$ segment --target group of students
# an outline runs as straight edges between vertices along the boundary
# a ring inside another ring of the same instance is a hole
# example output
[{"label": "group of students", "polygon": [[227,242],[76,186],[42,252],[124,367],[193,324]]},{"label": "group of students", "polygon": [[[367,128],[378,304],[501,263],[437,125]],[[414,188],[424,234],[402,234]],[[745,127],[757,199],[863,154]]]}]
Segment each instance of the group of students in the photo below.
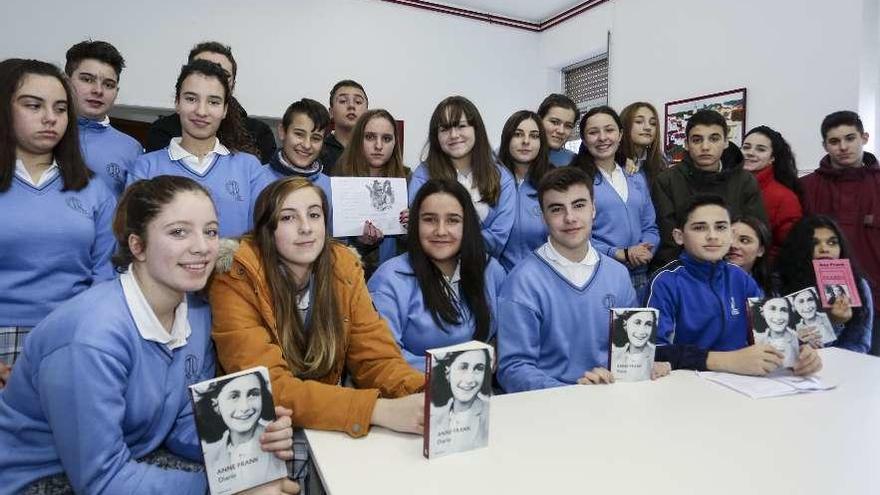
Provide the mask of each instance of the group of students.
[{"label": "group of students", "polygon": [[[874,157],[861,149],[868,137],[853,112],[832,113],[822,125],[825,177],[808,176],[799,186],[792,152],[777,131],[761,126],[749,132],[741,150],[729,142],[726,119],[712,110],[697,111],[687,123],[686,160],[671,167],[662,156],[657,112],[648,102],[633,103],[619,114],[606,105],[581,113],[568,97],[550,94],[536,111],[518,110],[505,123],[497,153],[492,149],[478,108],[461,95],[441,100],[431,117],[424,161],[411,172],[403,165],[396,121],[387,110],[369,110],[364,87],[344,79],[330,91],[330,110],[306,97],[288,106],[277,129],[282,145],[276,150],[267,126],[249,117],[232,96],[237,67],[229,47],[211,41],[194,47],[174,86],[176,115],[160,118],[151,128],[147,151],[108,124],[125,61],[110,43],[88,40],[69,49],[64,73],[42,61],[11,59],[0,62],[0,205],[5,220],[0,239],[0,439],[0,485],[23,493],[157,491],[204,493],[207,487],[186,387],[216,375],[267,366],[279,417],[260,438],[265,449],[288,461],[304,440],[299,428],[338,430],[359,438],[374,424],[402,432],[423,432],[424,350],[477,339],[497,346],[496,383],[503,392],[614,382],[608,366],[610,308],[648,306],[660,310],[653,379],[677,369],[709,369],[764,376],[782,366],[782,356],[771,344],[750,344],[746,298],[792,292],[815,284],[812,258],[851,258],[864,305],[855,309],[843,295],[828,312],[840,347],[867,353],[871,342],[873,318],[870,260],[848,247],[846,229],[867,228],[859,198],[840,192],[837,187],[878,168]],[[331,175],[407,178],[410,206],[398,215],[408,234],[389,237],[367,221],[360,237],[332,238]],[[794,373],[806,375],[821,370],[815,327],[803,325]],[[260,493],[291,493],[314,487],[307,471],[293,467],[298,484],[287,480],[262,487]],[[583,142],[577,155],[564,148],[576,125]]]}]

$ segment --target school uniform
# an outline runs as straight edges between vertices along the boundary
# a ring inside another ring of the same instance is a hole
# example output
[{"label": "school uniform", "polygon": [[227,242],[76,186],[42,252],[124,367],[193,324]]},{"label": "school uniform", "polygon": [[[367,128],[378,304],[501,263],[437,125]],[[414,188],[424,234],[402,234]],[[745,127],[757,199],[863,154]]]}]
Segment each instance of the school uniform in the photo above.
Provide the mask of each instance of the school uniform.
[{"label": "school uniform", "polygon": [[498,337],[498,362],[497,379],[505,391],[512,392],[541,389],[575,384],[584,373],[596,367],[608,367],[610,309],[616,307],[633,307],[636,303],[636,295],[629,280],[627,268],[590,246],[584,260],[576,263],[566,260],[548,242],[526,257],[509,273],[499,296],[499,319],[502,323]]},{"label": "school uniform", "polygon": [[[641,174],[627,175],[622,167],[616,164],[614,170],[608,175],[602,168],[597,171],[594,181],[593,193],[596,214],[593,224],[591,242],[596,249],[612,258],[617,250],[646,242],[653,245],[652,253],[656,253],[659,243],[659,232],[656,222],[654,208],[648,186]],[[639,303],[643,301],[647,291],[648,278],[648,265],[629,268],[630,276],[636,292]]]},{"label": "school uniform", "polygon": [[273,180],[278,180],[289,177],[301,177],[307,179],[322,189],[325,194],[329,205],[332,198],[331,189],[331,182],[329,176],[323,172],[323,164],[319,161],[315,161],[309,168],[300,168],[288,162],[283,155],[283,150],[279,150],[272,155],[272,159],[264,165],[273,178]]},{"label": "school uniform", "polygon": [[[514,179],[506,168],[497,163],[495,164],[500,174],[500,194],[496,206],[491,206],[481,200],[480,194],[473,181],[472,173],[463,174],[457,171],[457,179],[469,192],[481,222],[481,232],[483,236],[487,253],[496,258],[500,256],[508,240],[516,214],[516,188]],[[427,166],[423,161],[413,173],[408,188],[409,203],[411,205],[421,187],[431,178]]]},{"label": "school uniform", "polygon": [[564,148],[559,149],[551,149],[549,153],[549,157],[551,164],[557,167],[562,167],[570,165],[578,154]]},{"label": "school uniform", "polygon": [[96,283],[115,276],[110,260],[116,246],[111,227],[116,201],[112,193],[101,180],[91,180],[81,191],[63,190],[64,182],[55,164],[35,183],[18,160],[9,190],[0,193],[0,209],[3,227],[0,231],[0,337],[0,360],[9,364],[15,361],[27,333],[57,306]]},{"label": "school uniform", "polygon": [[253,228],[253,211],[255,202],[260,192],[273,181],[273,177],[266,168],[262,166],[254,156],[247,153],[232,153],[216,139],[214,149],[201,160],[180,146],[181,138],[173,138],[168,148],[145,154],[138,158],[129,172],[127,184],[132,184],[135,180],[152,178],[161,175],[171,175],[187,177],[197,182],[210,192],[216,206],[222,237],[238,237]]},{"label": "school uniform", "polygon": [[186,460],[201,461],[201,454],[187,386],[214,377],[215,368],[210,330],[210,310],[206,302],[192,295],[178,306],[172,331],[165,331],[150,308],[130,270],[118,279],[99,284],[59,307],[34,329],[4,391],[0,395],[0,485],[5,493],[17,493],[38,480],[64,472],[76,493],[151,493],[204,494],[208,488],[205,473],[163,469],[137,460],[163,447]]},{"label": "school uniform", "polygon": [[726,261],[710,262],[699,260],[684,252],[676,260],[666,265],[654,275],[650,284],[646,305],[659,310],[656,361],[669,361],[673,369],[689,369],[706,370],[706,359],[709,351],[731,351],[740,349],[748,346],[749,325],[747,307],[747,299],[751,297],[762,297],[763,293],[751,276],[739,267]]},{"label": "school uniform", "polygon": [[533,250],[538,248],[546,241],[548,233],[542,214],[535,185],[526,179],[516,188],[516,213],[514,223],[507,242],[499,258],[502,265],[508,272],[521,260],[529,255]]},{"label": "school uniform", "polygon": [[[408,254],[402,254],[381,265],[370,279],[367,286],[375,306],[379,313],[386,321],[407,362],[414,368],[421,371],[425,370],[425,350],[472,341],[475,329],[475,319],[469,307],[461,302],[459,290],[460,274],[458,267],[450,282],[456,305],[461,314],[459,324],[437,324],[425,304],[424,296],[414,272]],[[484,277],[486,300],[490,310],[491,320],[489,339],[494,338],[498,328],[498,314],[497,297],[505,276],[504,270],[496,260],[489,258],[485,268]]]},{"label": "school uniform", "polygon": [[77,118],[79,134],[80,146],[85,163],[108,187],[114,194],[118,198],[125,189],[127,174],[131,164],[144,152],[141,144],[132,137],[114,128],[110,124],[109,116],[102,121],[95,121],[82,117]]}]

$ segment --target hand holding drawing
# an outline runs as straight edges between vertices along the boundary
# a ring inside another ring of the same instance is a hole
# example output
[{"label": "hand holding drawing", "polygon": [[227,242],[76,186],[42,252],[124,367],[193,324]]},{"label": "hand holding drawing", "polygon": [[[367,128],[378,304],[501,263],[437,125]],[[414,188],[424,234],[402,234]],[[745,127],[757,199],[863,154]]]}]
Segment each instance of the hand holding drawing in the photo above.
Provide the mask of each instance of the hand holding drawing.
[{"label": "hand holding drawing", "polygon": [[370,245],[378,244],[384,237],[383,232],[371,222],[368,219],[364,224],[363,234],[357,238],[361,244]]}]

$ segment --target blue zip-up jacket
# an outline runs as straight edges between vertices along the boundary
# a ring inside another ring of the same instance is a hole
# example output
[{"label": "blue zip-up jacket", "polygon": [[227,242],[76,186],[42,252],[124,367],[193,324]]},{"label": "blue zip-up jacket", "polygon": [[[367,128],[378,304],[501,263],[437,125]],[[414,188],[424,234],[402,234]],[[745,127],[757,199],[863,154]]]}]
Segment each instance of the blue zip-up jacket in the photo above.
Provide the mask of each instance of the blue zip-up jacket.
[{"label": "blue zip-up jacket", "polygon": [[517,263],[546,242],[548,237],[548,231],[544,222],[535,186],[527,179],[517,186],[516,197],[516,217],[506,245],[500,256],[500,261],[503,267],[509,272]]},{"label": "blue zip-up jacket", "polygon": [[747,309],[747,299],[751,297],[763,297],[763,293],[751,276],[739,267],[726,261],[710,262],[698,260],[683,252],[677,260],[667,264],[656,273],[651,281],[646,305],[658,309],[660,313],[657,340],[657,361],[669,361],[674,369],[680,368],[706,370],[706,359],[709,351],[731,351],[740,349],[748,346],[749,323]]},{"label": "blue zip-up jacket", "polygon": [[208,485],[204,473],[162,469],[136,460],[162,447],[184,458],[201,462],[201,453],[187,386],[214,377],[215,365],[211,331],[211,313],[207,302],[189,295],[187,317],[192,330],[186,344],[172,351],[165,345],[142,339],[129,310],[119,278],[97,285],[65,303],[43,320],[29,335],[7,387],[0,394],[0,493],[18,493],[36,480],[64,472],[76,493],[101,494],[205,494]]},{"label": "blue zip-up jacket", "polygon": [[127,173],[133,163],[143,152],[141,144],[132,137],[110,126],[106,126],[99,123],[83,117],[78,117],[78,125],[80,146],[85,163],[111,190],[118,199],[126,185]]},{"label": "blue zip-up jacket", "polygon": [[[425,350],[457,344],[472,340],[475,328],[475,321],[469,308],[465,305],[459,305],[462,316],[458,325],[445,324],[439,327],[425,305],[424,298],[407,254],[402,254],[381,265],[370,279],[367,285],[377,310],[386,321],[405,358],[409,364],[419,371],[425,371]],[[489,340],[495,337],[498,326],[497,297],[506,273],[494,258],[489,258],[484,273],[486,299],[490,309],[491,321]]]},{"label": "blue zip-up jacket", "polygon": [[[488,215],[481,225],[481,230],[485,243],[487,253],[496,258],[499,257],[506,244],[515,219],[516,199],[516,188],[514,179],[506,167],[496,163],[500,176],[500,195],[498,201],[494,207],[490,207]],[[430,179],[426,163],[421,163],[412,174],[408,188],[408,199],[411,206],[421,186]]]},{"label": "blue zip-up jacket", "polygon": [[612,307],[632,307],[636,305],[636,296],[625,266],[601,253],[593,273],[583,287],[574,286],[537,253],[533,252],[525,258],[509,273],[499,296],[498,364],[497,379],[506,392],[534,390],[574,384],[586,372],[596,367],[608,367],[610,311]]},{"label": "blue zip-up jacket", "polygon": [[551,149],[549,155],[549,159],[552,165],[556,167],[562,167],[570,165],[574,159],[578,155],[571,151],[564,148],[561,148],[556,150]]}]

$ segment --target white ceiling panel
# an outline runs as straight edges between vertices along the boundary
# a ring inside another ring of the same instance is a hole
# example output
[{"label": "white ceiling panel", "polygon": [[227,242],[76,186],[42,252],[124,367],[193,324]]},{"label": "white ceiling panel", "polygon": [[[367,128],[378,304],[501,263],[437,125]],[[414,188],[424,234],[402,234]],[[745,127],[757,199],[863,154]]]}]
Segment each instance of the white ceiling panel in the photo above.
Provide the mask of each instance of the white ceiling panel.
[{"label": "white ceiling panel", "polygon": [[533,23],[540,23],[582,3],[584,1],[560,0],[468,0],[441,1],[431,0],[435,3],[448,6],[462,8],[482,13],[487,13]]}]

